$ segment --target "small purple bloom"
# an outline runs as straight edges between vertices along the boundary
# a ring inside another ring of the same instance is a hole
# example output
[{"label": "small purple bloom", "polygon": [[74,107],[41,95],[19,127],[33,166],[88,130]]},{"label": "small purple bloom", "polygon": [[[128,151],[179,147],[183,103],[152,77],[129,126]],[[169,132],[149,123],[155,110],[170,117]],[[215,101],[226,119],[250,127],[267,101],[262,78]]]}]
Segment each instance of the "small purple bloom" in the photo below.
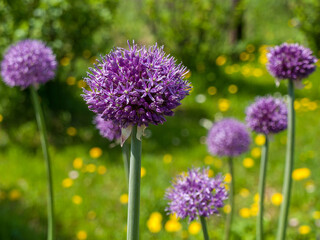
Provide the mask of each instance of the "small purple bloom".
[{"label": "small purple bloom", "polygon": [[265,97],[258,97],[255,102],[248,107],[246,111],[246,121],[249,128],[258,133],[269,134],[277,133],[287,128],[287,108],[285,103],[280,99],[269,96]]},{"label": "small purple bloom", "polygon": [[103,119],[102,119],[100,115],[97,115],[94,119],[93,123],[97,126],[96,127],[99,131],[101,136],[111,141],[116,141],[118,142],[120,140],[121,132],[120,126],[111,121],[106,121]]},{"label": "small purple bloom", "polygon": [[50,48],[45,45],[42,41],[36,40],[31,40],[29,39],[21,41],[10,47],[7,51],[1,64],[1,74],[4,82],[11,87],[15,86],[19,86],[23,88],[27,88],[28,86],[33,85],[45,83],[55,77],[55,71],[57,67],[56,57]]},{"label": "small purple bloom", "polygon": [[251,142],[249,134],[244,124],[234,119],[230,118],[226,118],[214,124],[210,130],[207,137],[207,141],[208,151],[213,155],[233,157],[237,156],[247,151]]},{"label": "small purple bloom", "polygon": [[224,202],[228,197],[223,178],[219,174],[214,178],[209,178],[207,169],[194,168],[185,173],[180,174],[174,179],[172,187],[167,189],[165,196],[165,198],[169,200],[167,211],[172,214],[176,214],[178,217],[183,219],[189,216],[189,222],[201,216],[207,217],[211,215],[219,213],[218,208],[222,208],[224,206]]},{"label": "small purple bloom", "polygon": [[273,47],[269,49],[269,53],[267,55],[268,61],[267,68],[270,73],[274,77],[279,80],[283,79],[300,80],[307,77],[310,74],[316,69],[315,63],[317,62],[317,58],[312,55],[312,51],[308,48],[302,46],[298,44],[293,44],[283,43],[282,45]]},{"label": "small purple bloom", "polygon": [[144,126],[161,124],[166,121],[165,116],[173,116],[173,109],[180,105],[180,101],[189,94],[190,88],[189,82],[184,79],[187,69],[180,63],[178,66],[175,59],[171,56],[165,54],[163,47],[158,47],[157,44],[147,48],[145,46],[139,47],[136,44],[130,45],[128,41],[129,49],[116,48],[100,60],[93,68],[88,69],[92,72],[87,74],[85,80],[91,90],[84,89],[83,98],[89,106],[89,109],[96,113],[101,115],[103,119],[119,123],[121,128],[126,128],[135,125]]}]

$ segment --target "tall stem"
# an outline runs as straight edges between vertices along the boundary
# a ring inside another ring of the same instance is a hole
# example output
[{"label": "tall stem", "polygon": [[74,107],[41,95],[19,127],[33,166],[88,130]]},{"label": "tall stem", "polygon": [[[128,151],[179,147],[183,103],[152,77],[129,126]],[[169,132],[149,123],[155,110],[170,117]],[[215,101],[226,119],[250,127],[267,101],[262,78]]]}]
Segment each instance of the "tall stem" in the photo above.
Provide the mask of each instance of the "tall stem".
[{"label": "tall stem", "polygon": [[229,192],[229,203],[231,208],[230,212],[227,216],[226,224],[225,229],[225,240],[229,240],[230,238],[232,228],[232,224],[234,208],[234,176],[233,163],[233,159],[230,157],[228,160],[229,170],[231,177],[230,187]]},{"label": "tall stem", "polygon": [[37,91],[34,86],[30,86],[31,95],[35,111],[37,123],[39,128],[41,144],[45,161],[46,165],[47,173],[48,198],[47,211],[48,225],[47,240],[53,240],[54,238],[54,218],[53,187],[51,168],[50,158],[48,150],[47,134],[46,129],[43,113],[41,108]]},{"label": "tall stem", "polygon": [[129,147],[127,143],[125,142],[122,147],[122,154],[124,165],[125,172],[126,176],[127,184],[129,180],[129,157],[130,159]]},{"label": "tall stem", "polygon": [[265,184],[267,166],[268,156],[268,137],[269,136],[265,135],[265,143],[262,149],[262,152],[260,166],[260,174],[258,190],[259,192],[259,210],[257,218],[257,222],[256,229],[257,227],[256,235],[256,239],[259,240],[263,240],[263,222],[264,204]]},{"label": "tall stem", "polygon": [[209,237],[207,229],[206,220],[204,216],[200,216],[200,220],[201,222],[202,228],[204,239],[205,240],[209,240]]},{"label": "tall stem", "polygon": [[137,130],[137,126],[132,127],[131,140],[131,152],[130,163],[129,186],[129,198],[128,207],[127,230],[127,240],[138,240],[139,236],[139,221],[140,199],[140,190],[141,168],[141,141],[136,138]]},{"label": "tall stem", "polygon": [[292,174],[294,162],[294,153],[295,131],[295,122],[294,99],[294,87],[293,80],[289,80],[288,85],[288,97],[289,95],[288,104],[288,123],[287,142],[286,163],[285,168],[283,188],[283,202],[281,206],[280,213],[278,228],[277,239],[280,240],[284,240],[286,235],[286,229],[288,220],[288,216],[290,203],[291,192],[292,178]]}]

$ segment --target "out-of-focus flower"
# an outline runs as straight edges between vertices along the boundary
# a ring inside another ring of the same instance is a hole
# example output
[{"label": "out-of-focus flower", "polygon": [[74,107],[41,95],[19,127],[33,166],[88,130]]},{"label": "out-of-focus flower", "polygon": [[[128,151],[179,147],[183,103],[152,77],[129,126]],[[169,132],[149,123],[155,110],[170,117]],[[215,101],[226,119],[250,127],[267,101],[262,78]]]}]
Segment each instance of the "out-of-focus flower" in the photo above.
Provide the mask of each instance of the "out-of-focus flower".
[{"label": "out-of-focus flower", "polygon": [[303,225],[298,228],[300,229],[298,229],[300,234],[304,235],[309,234],[311,230],[310,226],[306,225]]},{"label": "out-of-focus flower", "polygon": [[94,147],[90,149],[89,153],[92,158],[99,158],[102,154],[102,149],[98,147]]},{"label": "out-of-focus flower", "polygon": [[207,138],[207,143],[209,152],[214,155],[232,157],[237,156],[247,151],[249,147],[250,141],[251,143],[250,137],[245,125],[235,119],[227,118],[215,123],[209,131]]},{"label": "out-of-focus flower", "polygon": [[125,204],[129,203],[128,202],[128,194],[122,194],[120,197],[120,203]]},{"label": "out-of-focus flower", "polygon": [[200,216],[208,217],[209,216],[218,213],[218,208],[222,208],[224,205],[224,200],[226,200],[228,196],[223,179],[219,174],[216,178],[209,178],[208,175],[207,169],[192,168],[187,173],[183,173],[175,178],[172,188],[167,189],[165,196],[169,201],[167,211],[183,219],[189,217],[190,222]]},{"label": "out-of-focus flower", "polygon": [[112,121],[106,121],[100,116],[102,115],[97,115],[94,119],[93,123],[94,123],[99,132],[102,137],[106,138],[111,141],[119,141],[121,134],[121,130],[118,124],[116,124]]},{"label": "out-of-focus flower", "polygon": [[293,44],[283,43],[282,45],[273,47],[274,48],[269,48],[269,52],[267,55],[268,61],[267,68],[270,73],[274,77],[279,80],[284,79],[289,79],[299,81],[306,77],[314,71],[315,72],[317,59],[313,56],[311,50],[298,44]]},{"label": "out-of-focus flower", "polygon": [[45,45],[42,41],[36,40],[32,40],[28,39],[19,42],[11,46],[7,51],[1,64],[1,74],[5,83],[11,87],[15,86],[19,86],[23,88],[26,88],[31,85],[43,84],[55,77],[55,72],[57,65],[56,58],[51,49]]},{"label": "out-of-focus flower", "polygon": [[87,239],[87,232],[83,230],[80,230],[77,234],[77,239],[79,240],[83,240]]},{"label": "out-of-focus flower", "polygon": [[188,231],[191,235],[195,235],[198,234],[201,230],[201,224],[197,222],[193,222],[189,225],[188,230]]},{"label": "out-of-focus flower", "polygon": [[249,208],[241,208],[239,212],[239,215],[243,218],[249,218],[251,216],[251,212]]},{"label": "out-of-focus flower", "polygon": [[287,128],[287,109],[286,105],[282,100],[269,96],[265,97],[258,97],[254,103],[249,106],[246,110],[246,121],[248,126],[254,131],[258,133],[269,134],[277,133]]},{"label": "out-of-focus flower", "polygon": [[185,80],[185,76],[188,72],[186,68],[181,63],[177,65],[175,60],[172,56],[166,55],[162,48],[156,44],[148,48],[144,46],[140,47],[133,43],[131,46],[128,41],[129,49],[120,48],[116,48],[98,61],[98,65],[94,65],[94,68],[88,68],[92,72],[87,74],[85,81],[91,89],[89,90],[83,89],[84,92],[83,97],[90,109],[97,114],[101,114],[101,117],[107,121],[110,120],[119,124],[120,128],[129,128],[135,125],[142,127],[152,124],[156,125],[161,124],[166,121],[165,116],[172,116],[175,108],[180,105],[180,101],[188,94],[191,88],[189,82]]},{"label": "out-of-focus flower", "polygon": [[272,195],[271,200],[272,204],[276,206],[278,206],[282,203],[283,197],[281,193],[276,193]]},{"label": "out-of-focus flower", "polygon": [[299,169],[295,169],[292,173],[292,178],[297,181],[303,180],[309,177],[310,177],[311,173],[310,169],[308,168],[297,168]]},{"label": "out-of-focus flower", "polygon": [[150,216],[147,222],[147,226],[150,232],[155,233],[159,233],[162,228],[162,215],[158,212],[153,212]]},{"label": "out-of-focus flower", "polygon": [[182,228],[182,226],[175,214],[171,214],[173,215],[170,215],[170,219],[166,222],[165,226],[165,230],[168,232],[177,232],[181,230]]}]

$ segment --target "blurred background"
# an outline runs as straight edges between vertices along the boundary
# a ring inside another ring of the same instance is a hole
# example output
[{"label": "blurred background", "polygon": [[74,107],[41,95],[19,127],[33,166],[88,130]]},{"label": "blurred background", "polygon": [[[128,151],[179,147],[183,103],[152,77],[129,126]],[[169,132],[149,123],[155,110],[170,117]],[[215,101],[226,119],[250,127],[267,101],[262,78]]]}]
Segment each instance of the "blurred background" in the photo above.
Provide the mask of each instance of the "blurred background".
[{"label": "blurred background", "polygon": [[[187,78],[193,84],[193,91],[176,110],[176,115],[160,126],[149,126],[143,141],[141,197],[141,239],[203,239],[198,221],[190,223],[165,214],[166,200],[162,197],[173,176],[193,166],[209,166],[211,176],[221,171],[230,181],[225,160],[210,156],[205,145],[206,134],[213,121],[226,117],[235,117],[244,122],[246,108],[257,95],[285,96],[286,92],[286,83],[276,89],[273,78],[266,71],[268,47],[286,42],[297,42],[311,48],[316,56],[320,58],[320,2],[316,0],[215,0],[185,0],[181,1],[159,0],[138,0],[128,1],[106,0],[0,0],[0,60],[10,44],[26,38],[41,39],[54,49],[59,65],[55,79],[39,89],[46,118],[52,159],[55,195],[57,239],[93,239],[124,239],[126,234],[127,188],[121,155],[121,148],[101,137],[92,123],[93,116],[80,95],[85,84],[82,80],[88,70],[100,55],[106,54],[115,46],[127,47],[127,40],[147,45],[157,42],[191,70]],[[39,138],[29,91],[8,87],[0,81],[0,240],[30,240],[45,239],[46,225],[46,193],[45,170]],[[319,165],[320,105],[319,69],[304,81],[305,88],[296,92],[295,108],[297,112],[296,157],[292,203],[289,219],[288,239],[315,239],[320,229],[320,189]],[[253,141],[249,152],[235,159],[236,203],[236,216],[234,228],[234,239],[255,239],[255,222],[257,211],[257,184],[260,154],[264,139],[259,135],[252,134]],[[266,239],[274,239],[280,205],[286,141],[286,131],[272,138],[267,183],[265,224]],[[210,218],[208,225],[210,237],[222,240],[225,215],[229,213],[227,207],[221,210],[221,215]]]}]

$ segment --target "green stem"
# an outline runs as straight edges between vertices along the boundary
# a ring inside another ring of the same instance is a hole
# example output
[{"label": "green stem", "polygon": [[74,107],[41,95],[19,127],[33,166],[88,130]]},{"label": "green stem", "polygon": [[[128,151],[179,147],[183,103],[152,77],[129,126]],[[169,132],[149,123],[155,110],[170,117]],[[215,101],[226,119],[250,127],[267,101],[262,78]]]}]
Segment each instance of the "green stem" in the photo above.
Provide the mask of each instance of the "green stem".
[{"label": "green stem", "polygon": [[200,219],[202,227],[202,228],[204,239],[205,240],[209,240],[209,237],[207,229],[206,221],[205,217],[201,216],[200,215]]},{"label": "green stem", "polygon": [[122,154],[124,165],[125,172],[126,176],[127,184],[129,180],[129,166],[130,162],[129,160],[130,156],[129,147],[127,143],[125,142],[122,147]]},{"label": "green stem", "polygon": [[39,98],[37,92],[37,91],[34,86],[30,86],[31,95],[35,111],[37,123],[39,128],[41,144],[45,161],[46,165],[47,172],[48,198],[47,210],[48,218],[48,225],[47,240],[53,240],[54,238],[54,218],[53,187],[51,168],[50,158],[48,150],[47,134],[46,129],[43,113],[40,104]]},{"label": "green stem", "polygon": [[137,130],[137,126],[133,126],[131,136],[131,152],[130,163],[129,186],[129,198],[128,207],[127,230],[127,240],[138,240],[139,236],[139,221],[140,199],[140,191],[141,169],[141,141],[136,138]]},{"label": "green stem", "polygon": [[230,187],[229,192],[229,203],[231,208],[230,212],[227,216],[225,231],[225,240],[229,240],[230,238],[232,228],[232,224],[234,208],[234,176],[233,165],[233,161],[231,157],[228,160],[229,170],[231,177]]},{"label": "green stem", "polygon": [[257,218],[257,223],[256,227],[257,227],[256,235],[256,239],[259,240],[263,240],[263,221],[264,203],[265,185],[266,173],[268,157],[268,144],[269,140],[267,135],[265,135],[265,143],[262,149],[261,161],[260,166],[260,176],[258,189],[259,193],[259,210]]},{"label": "green stem", "polygon": [[294,162],[294,153],[295,131],[295,122],[294,99],[294,87],[293,80],[289,80],[288,85],[288,121],[287,140],[287,144],[286,161],[284,177],[283,190],[283,202],[281,206],[280,213],[279,222],[278,227],[277,240],[284,240],[286,235],[286,230],[287,226],[289,209],[290,203],[291,192],[292,180],[292,174]]}]

